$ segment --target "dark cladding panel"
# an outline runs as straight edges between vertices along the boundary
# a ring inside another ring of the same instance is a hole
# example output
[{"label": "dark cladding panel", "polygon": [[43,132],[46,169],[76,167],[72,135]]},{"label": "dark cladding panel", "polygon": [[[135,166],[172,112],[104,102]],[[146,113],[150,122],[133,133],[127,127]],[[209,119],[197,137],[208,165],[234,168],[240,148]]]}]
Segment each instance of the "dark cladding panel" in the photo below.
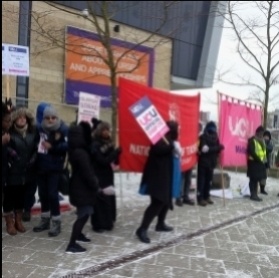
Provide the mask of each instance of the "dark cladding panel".
[{"label": "dark cladding panel", "polygon": [[201,57],[202,47],[193,45],[178,41],[175,42],[173,49],[172,74],[173,75],[179,77],[195,80],[197,77],[199,66],[200,59]]},{"label": "dark cladding panel", "polygon": [[67,7],[79,10],[82,10],[87,8],[87,1],[51,1],[53,2]]},{"label": "dark cladding panel", "polygon": [[[173,39],[173,48],[172,75],[197,80],[198,71],[207,24],[211,1],[177,1],[168,11],[168,20],[159,33],[164,36],[169,37]],[[118,22],[151,32],[153,32],[157,29],[161,22],[158,18],[162,18],[163,11],[164,11],[162,3],[171,1],[112,1],[110,6],[114,13],[113,19]],[[53,1],[55,3],[81,10],[87,8],[87,1]],[[97,1],[90,1],[94,7],[98,7]]]}]

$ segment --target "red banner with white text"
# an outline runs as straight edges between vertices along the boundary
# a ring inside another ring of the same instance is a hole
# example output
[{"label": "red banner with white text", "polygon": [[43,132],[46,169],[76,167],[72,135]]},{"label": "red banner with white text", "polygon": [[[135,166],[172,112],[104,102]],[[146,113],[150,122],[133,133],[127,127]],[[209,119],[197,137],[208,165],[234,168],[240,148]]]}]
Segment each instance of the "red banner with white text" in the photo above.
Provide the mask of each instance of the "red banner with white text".
[{"label": "red banner with white text", "polygon": [[180,126],[180,132],[179,141],[183,150],[183,154],[181,162],[183,171],[191,168],[196,164],[197,158],[196,154],[197,148],[199,115],[200,99],[200,95],[192,96],[184,96],[178,95],[165,91],[148,87],[120,77],[119,82],[119,101],[118,105],[119,125],[119,144],[122,148],[122,153],[120,157],[120,169],[135,172],[142,172],[151,145],[150,141],[136,121],[129,108],[132,105],[145,96],[147,96],[158,111],[165,121],[170,120],[176,120]]}]

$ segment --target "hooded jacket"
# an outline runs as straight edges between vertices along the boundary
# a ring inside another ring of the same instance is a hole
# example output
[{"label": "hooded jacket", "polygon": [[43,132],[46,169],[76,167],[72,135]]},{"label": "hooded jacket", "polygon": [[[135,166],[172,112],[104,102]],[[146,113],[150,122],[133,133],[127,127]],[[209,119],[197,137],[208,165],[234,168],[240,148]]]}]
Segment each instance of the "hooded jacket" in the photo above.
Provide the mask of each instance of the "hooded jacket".
[{"label": "hooded jacket", "polygon": [[72,171],[70,182],[69,195],[71,204],[77,207],[89,205],[94,206],[95,200],[98,190],[98,182],[96,177],[91,159],[90,152],[91,132],[91,128],[89,124],[85,123],[81,123],[78,125],[70,128],[68,136],[69,152],[69,161],[71,165]]},{"label": "hooded jacket", "polygon": [[265,140],[266,150],[267,159],[266,168],[270,168],[271,154],[273,150],[273,143],[271,139],[271,134],[268,130],[264,132],[264,136],[266,136],[270,138],[267,140]]},{"label": "hooded jacket", "polygon": [[[35,124],[34,118],[32,114],[28,109],[24,108],[19,108],[12,113],[12,125],[10,131],[10,138],[8,156],[10,166],[8,172],[8,177],[7,184],[10,186],[19,185],[23,185],[29,182],[32,182],[36,177],[36,169],[37,147],[39,139],[38,133]],[[20,132],[15,126],[15,122],[19,116],[24,115],[26,118],[28,127],[25,132]]]},{"label": "hooded jacket", "polygon": [[[214,122],[209,122],[205,127],[203,134],[201,135],[199,139],[198,158],[198,165],[203,167],[207,167],[213,169],[217,166],[218,158],[218,157],[220,153],[224,148],[224,146],[220,144],[217,132],[217,128]],[[209,147],[209,151],[205,153],[201,151],[205,145]]]}]

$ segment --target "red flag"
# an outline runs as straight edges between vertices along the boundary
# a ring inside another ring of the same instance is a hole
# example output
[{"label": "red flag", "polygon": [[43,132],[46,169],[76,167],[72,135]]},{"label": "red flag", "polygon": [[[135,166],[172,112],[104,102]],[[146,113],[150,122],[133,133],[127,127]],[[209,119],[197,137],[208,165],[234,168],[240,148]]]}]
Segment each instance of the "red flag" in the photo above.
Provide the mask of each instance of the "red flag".
[{"label": "red flag", "polygon": [[151,144],[150,141],[136,121],[129,109],[129,107],[146,95],[157,109],[165,121],[170,120],[177,120],[180,126],[180,133],[179,140],[183,149],[182,164],[182,170],[187,170],[193,167],[196,163],[197,158],[196,154],[198,137],[199,109],[200,101],[200,95],[192,96],[184,96],[172,94],[168,92],[148,87],[120,77],[119,82],[119,101],[118,105],[119,123],[119,143],[123,151],[120,160],[120,168],[123,170],[137,172],[142,172],[148,153]]}]

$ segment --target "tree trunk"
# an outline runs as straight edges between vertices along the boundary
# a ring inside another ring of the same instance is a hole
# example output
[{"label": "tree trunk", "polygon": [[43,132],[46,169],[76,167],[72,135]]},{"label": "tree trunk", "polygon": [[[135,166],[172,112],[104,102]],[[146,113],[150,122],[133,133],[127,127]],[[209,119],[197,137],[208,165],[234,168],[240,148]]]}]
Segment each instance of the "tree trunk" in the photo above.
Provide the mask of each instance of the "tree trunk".
[{"label": "tree trunk", "polygon": [[267,86],[265,92],[264,106],[263,117],[263,125],[265,129],[267,128],[267,124],[268,112],[269,94],[269,86]]},{"label": "tree trunk", "polygon": [[111,116],[112,134],[112,139],[114,144],[118,143],[117,142],[117,134],[118,124],[117,101],[117,91],[116,78],[117,76],[115,72],[111,71],[111,97],[112,95],[111,108],[112,112]]}]

